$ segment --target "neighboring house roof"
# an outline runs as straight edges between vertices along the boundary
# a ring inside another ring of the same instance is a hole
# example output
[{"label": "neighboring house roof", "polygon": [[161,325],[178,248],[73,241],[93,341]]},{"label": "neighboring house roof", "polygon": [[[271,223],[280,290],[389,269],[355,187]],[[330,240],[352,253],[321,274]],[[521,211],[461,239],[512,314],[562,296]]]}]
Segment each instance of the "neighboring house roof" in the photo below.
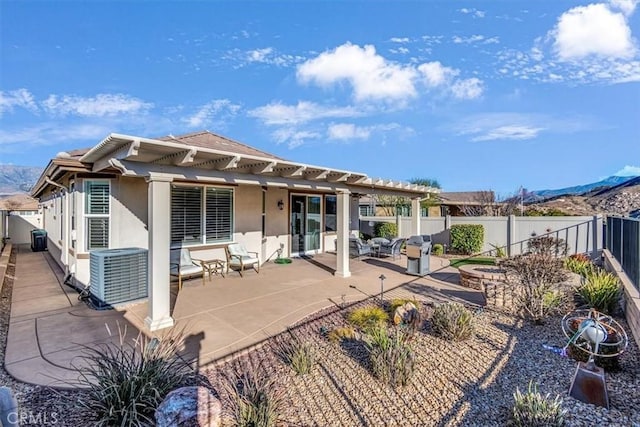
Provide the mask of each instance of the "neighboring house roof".
[{"label": "neighboring house roof", "polygon": [[495,200],[495,196],[493,191],[468,191],[466,192],[442,192],[438,194],[440,204],[447,205],[478,205],[486,203],[490,200]]},{"label": "neighboring house roof", "polygon": [[36,211],[39,209],[38,200],[32,197],[27,194],[17,194],[11,196],[0,199],[0,210],[13,211]]},{"label": "neighboring house roof", "polygon": [[91,149],[65,153],[51,161],[32,190],[33,196],[38,196],[56,177],[57,171],[72,170],[98,173],[103,172],[116,173],[133,177],[149,177],[150,173],[169,175],[182,180],[235,184],[244,183],[308,189],[351,191],[357,193],[385,192],[415,196],[419,196],[434,190],[428,187],[393,180],[373,179],[362,173],[293,162],[208,131],[202,131],[179,136],[168,136],[156,139],[112,133]]}]

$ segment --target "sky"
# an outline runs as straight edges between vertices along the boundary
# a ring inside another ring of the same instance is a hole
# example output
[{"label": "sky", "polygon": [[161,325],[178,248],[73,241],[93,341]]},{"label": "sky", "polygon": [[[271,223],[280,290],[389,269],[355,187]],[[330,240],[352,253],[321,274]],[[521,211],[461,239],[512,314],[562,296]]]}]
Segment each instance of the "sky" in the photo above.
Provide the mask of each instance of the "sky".
[{"label": "sky", "polygon": [[0,1],[0,163],[43,167],[59,152],[94,146],[112,132],[153,138],[209,130],[295,162],[347,170],[395,180],[437,179],[445,191],[493,190],[500,195],[515,194],[521,186],[533,190],[589,183],[614,174],[640,175],[640,7],[638,0],[564,1],[560,0],[426,1],[264,1],[260,2],[68,1]]}]

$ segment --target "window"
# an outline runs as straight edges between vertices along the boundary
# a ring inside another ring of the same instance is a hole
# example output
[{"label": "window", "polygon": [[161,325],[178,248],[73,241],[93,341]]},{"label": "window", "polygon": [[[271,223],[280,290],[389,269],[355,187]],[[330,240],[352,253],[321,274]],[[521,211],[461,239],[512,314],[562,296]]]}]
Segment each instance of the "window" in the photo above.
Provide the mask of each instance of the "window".
[{"label": "window", "polygon": [[85,181],[85,207],[86,229],[86,247],[88,251],[98,249],[105,249],[109,247],[109,226],[110,200],[110,185],[109,181],[100,180],[102,181]]},{"label": "window", "polygon": [[186,186],[174,185],[171,191],[171,244],[176,245],[192,245],[208,243],[221,243],[231,241],[233,232],[233,190],[224,188]]},{"label": "window", "polygon": [[359,206],[360,216],[375,216],[373,206],[369,205],[361,205]]},{"label": "window", "polygon": [[266,237],[266,188],[262,188],[262,213],[261,222],[262,238],[265,239]]},{"label": "window", "polygon": [[337,229],[336,217],[337,209],[337,197],[334,195],[325,195],[325,217],[324,221],[325,225],[325,232],[335,232]]}]

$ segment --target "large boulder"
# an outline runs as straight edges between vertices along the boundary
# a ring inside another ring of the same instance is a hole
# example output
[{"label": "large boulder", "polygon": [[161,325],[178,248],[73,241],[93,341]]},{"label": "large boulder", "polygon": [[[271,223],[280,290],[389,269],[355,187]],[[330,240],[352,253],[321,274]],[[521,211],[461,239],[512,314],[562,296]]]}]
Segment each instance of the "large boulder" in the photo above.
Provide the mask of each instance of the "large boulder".
[{"label": "large boulder", "polygon": [[200,386],[192,386],[179,388],[169,393],[157,409],[155,413],[156,425],[159,427],[204,427],[202,426],[215,427],[220,426],[221,422],[221,414],[222,408],[220,400],[214,395],[210,389]]}]

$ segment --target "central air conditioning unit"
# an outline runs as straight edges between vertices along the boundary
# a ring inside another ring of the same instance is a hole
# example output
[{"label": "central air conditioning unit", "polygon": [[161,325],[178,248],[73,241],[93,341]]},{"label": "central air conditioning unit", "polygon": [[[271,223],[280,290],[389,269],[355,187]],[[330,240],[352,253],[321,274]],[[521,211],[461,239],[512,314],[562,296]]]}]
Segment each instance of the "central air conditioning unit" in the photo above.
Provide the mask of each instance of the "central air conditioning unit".
[{"label": "central air conditioning unit", "polygon": [[121,248],[117,249],[90,251],[90,292],[92,297],[107,305],[111,305],[148,297],[148,250],[141,248]]}]

